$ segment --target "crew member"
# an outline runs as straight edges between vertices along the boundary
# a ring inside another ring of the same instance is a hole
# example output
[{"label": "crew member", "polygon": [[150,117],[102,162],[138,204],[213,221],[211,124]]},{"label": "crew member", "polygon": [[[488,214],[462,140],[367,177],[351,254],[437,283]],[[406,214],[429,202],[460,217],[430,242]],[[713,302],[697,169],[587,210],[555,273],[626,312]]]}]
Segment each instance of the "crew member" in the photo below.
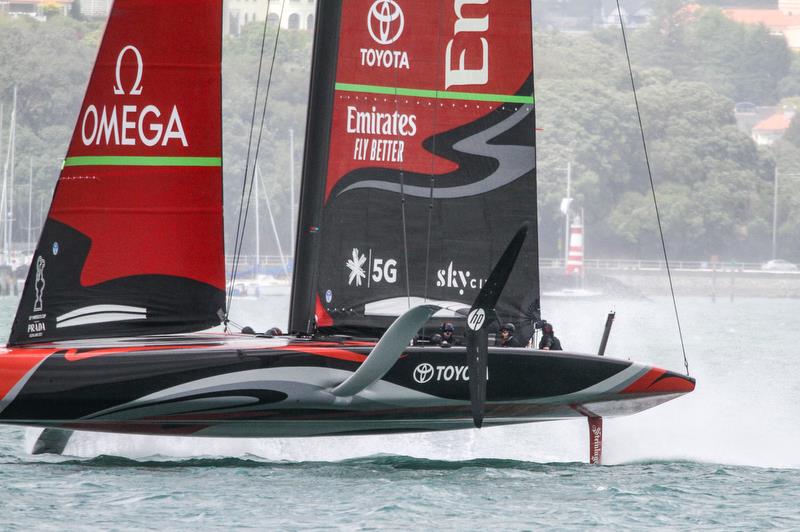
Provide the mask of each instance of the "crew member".
[{"label": "crew member", "polygon": [[562,346],[558,338],[554,334],[554,330],[552,324],[545,322],[542,326],[542,337],[539,343],[539,349],[544,350],[562,350]]},{"label": "crew member", "polygon": [[498,340],[497,344],[502,347],[520,347],[520,346],[515,336],[515,328],[514,324],[509,322],[502,325],[500,329],[500,336]]},{"label": "crew member", "polygon": [[458,341],[454,335],[455,330],[453,323],[447,322],[442,324],[440,332],[434,335],[431,339],[432,343],[440,345],[443,347],[458,345]]}]

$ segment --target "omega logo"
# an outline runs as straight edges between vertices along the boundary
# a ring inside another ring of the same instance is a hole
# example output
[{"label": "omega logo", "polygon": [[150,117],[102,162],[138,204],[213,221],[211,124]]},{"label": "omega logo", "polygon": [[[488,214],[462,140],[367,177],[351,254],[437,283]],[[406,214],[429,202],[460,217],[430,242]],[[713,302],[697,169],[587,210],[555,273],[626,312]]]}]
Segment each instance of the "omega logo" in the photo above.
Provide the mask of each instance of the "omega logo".
[{"label": "omega logo", "polygon": [[393,43],[401,37],[404,29],[404,15],[402,10],[398,3],[394,0],[376,0],[371,7],[368,16],[368,29],[371,36],[376,43],[383,45],[388,45]]},{"label": "omega logo", "polygon": [[118,95],[122,95],[126,94],[122,86],[121,77],[121,69],[124,57],[128,51],[132,51],[135,57],[137,64],[137,74],[136,79],[131,90],[128,94],[133,95],[141,95],[142,90],[141,83],[143,72],[143,60],[140,52],[134,45],[128,45],[122,49],[118,56],[116,64],[116,84],[114,88],[114,94]]},{"label": "omega logo", "polygon": [[[158,105],[135,105],[117,100],[117,102],[107,101],[97,105],[92,103],[87,106],[82,117],[80,132],[83,146],[140,146],[149,147],[179,144],[185,148],[189,145],[177,104],[163,110]],[[144,67],[142,55],[138,48],[132,45],[126,45],[119,53],[116,61],[114,94],[118,96],[132,95],[137,96],[142,95],[142,82]],[[122,64],[130,55],[136,63],[136,77],[128,93],[122,82]]]}]

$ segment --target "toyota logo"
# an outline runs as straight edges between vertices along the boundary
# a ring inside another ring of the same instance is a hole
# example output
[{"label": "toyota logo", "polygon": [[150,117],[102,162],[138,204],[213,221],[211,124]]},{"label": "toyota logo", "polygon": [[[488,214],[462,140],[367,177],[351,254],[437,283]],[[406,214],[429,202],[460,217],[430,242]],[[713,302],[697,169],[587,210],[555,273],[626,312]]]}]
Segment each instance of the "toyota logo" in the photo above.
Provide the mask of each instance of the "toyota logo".
[{"label": "toyota logo", "polygon": [[402,10],[398,3],[394,0],[376,0],[371,7],[368,16],[368,29],[374,41],[382,45],[388,45],[395,42],[401,37],[404,27],[404,15]]},{"label": "toyota logo", "polygon": [[432,365],[428,363],[422,363],[417,366],[414,370],[413,375],[414,380],[418,383],[423,384],[429,382],[432,378],[434,373],[434,369]]}]

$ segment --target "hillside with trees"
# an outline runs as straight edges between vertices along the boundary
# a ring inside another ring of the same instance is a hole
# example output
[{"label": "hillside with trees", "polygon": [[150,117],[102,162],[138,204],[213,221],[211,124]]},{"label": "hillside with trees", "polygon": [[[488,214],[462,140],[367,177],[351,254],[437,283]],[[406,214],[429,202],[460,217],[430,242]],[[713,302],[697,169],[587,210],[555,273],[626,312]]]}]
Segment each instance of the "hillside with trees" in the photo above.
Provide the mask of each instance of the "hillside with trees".
[{"label": "hillside with trees", "polygon": [[[655,16],[647,26],[630,31],[630,51],[661,213],[671,255],[677,258],[761,261],[770,257],[773,180],[776,163],[781,173],[800,173],[800,126],[797,119],[783,140],[761,149],[735,125],[734,107],[737,102],[770,105],[800,103],[800,56],[788,49],[784,40],[762,27],[732,23],[714,6],[687,12],[680,0],[655,0],[652,5]],[[536,81],[540,243],[543,256],[557,256],[562,251],[563,217],[558,208],[564,193],[567,162],[571,164],[576,207],[585,210],[588,256],[596,257],[658,258],[660,254],[654,209],[619,27],[572,34],[536,28]],[[35,225],[40,204],[46,209],[77,114],[102,30],[102,23],[54,16],[44,23],[26,19],[0,18],[0,98],[5,110],[2,142],[5,147],[13,86],[18,86],[17,179],[18,204],[27,209],[27,175],[33,161]],[[310,33],[281,30],[259,160],[285,251],[290,238],[289,205],[290,168],[292,160],[299,179],[302,156],[311,44]],[[227,37],[224,44],[224,141],[226,210],[234,215],[238,206],[253,108],[262,26],[251,23],[239,37]],[[779,247],[782,258],[800,261],[800,178],[781,180],[779,215]],[[268,234],[263,235],[262,252],[277,253]],[[289,130],[294,131],[294,151],[290,153]],[[233,224],[228,226],[227,242],[233,242]],[[275,38],[274,27],[267,34],[267,43]],[[263,65],[266,73],[270,63],[269,52]]]}]

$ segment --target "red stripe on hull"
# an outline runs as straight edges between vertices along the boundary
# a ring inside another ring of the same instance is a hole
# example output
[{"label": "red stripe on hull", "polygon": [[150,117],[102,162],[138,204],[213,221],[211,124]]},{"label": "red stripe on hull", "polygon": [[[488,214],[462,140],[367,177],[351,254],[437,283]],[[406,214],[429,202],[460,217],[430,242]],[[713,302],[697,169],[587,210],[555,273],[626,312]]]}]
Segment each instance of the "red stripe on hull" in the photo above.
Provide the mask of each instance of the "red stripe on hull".
[{"label": "red stripe on hull", "polygon": [[5,350],[0,353],[0,398],[4,398],[15,385],[33,368],[44,359],[55,352],[53,349],[27,349],[23,350]]},{"label": "red stripe on hull", "polygon": [[665,376],[666,371],[658,368],[653,368],[640,378],[622,391],[621,393],[684,393],[693,391],[695,387],[695,383],[690,380],[677,375]]},{"label": "red stripe on hull", "polygon": [[291,345],[279,349],[284,350],[295,351],[307,354],[312,354],[325,357],[362,363],[366,359],[366,355],[361,354],[346,350],[327,347],[315,347],[304,345],[295,346]]}]

